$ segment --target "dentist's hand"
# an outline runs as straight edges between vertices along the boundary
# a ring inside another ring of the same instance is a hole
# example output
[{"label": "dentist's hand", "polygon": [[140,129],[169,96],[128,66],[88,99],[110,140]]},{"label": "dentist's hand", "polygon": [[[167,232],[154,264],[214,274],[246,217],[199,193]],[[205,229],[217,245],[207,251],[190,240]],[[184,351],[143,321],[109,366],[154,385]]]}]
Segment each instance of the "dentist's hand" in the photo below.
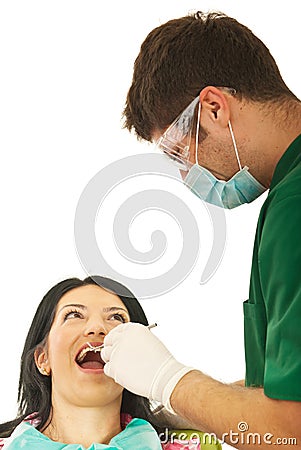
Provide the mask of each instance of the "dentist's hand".
[{"label": "dentist's hand", "polygon": [[101,352],[101,356],[105,363],[104,370],[105,374],[113,379],[128,390],[134,393],[162,403],[173,413],[169,400],[172,393],[176,385],[183,376],[194,368],[185,366],[177,361],[159,339],[144,325],[133,323],[128,323],[117,326],[104,338],[104,347]]}]

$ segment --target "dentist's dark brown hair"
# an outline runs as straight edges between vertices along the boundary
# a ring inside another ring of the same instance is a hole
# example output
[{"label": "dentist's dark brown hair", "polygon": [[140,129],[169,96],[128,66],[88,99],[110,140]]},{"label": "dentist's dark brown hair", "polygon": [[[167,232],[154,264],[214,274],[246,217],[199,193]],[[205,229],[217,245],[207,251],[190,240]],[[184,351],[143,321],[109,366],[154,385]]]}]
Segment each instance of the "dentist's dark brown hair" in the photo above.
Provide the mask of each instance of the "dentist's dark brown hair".
[{"label": "dentist's dark brown hair", "polygon": [[256,102],[271,103],[294,101],[298,100],[285,84],[274,59],[265,44],[245,26],[234,19],[220,12],[205,13],[199,12],[169,21],[152,30],[143,42],[139,53],[135,61],[132,83],[129,89],[124,110],[124,127],[135,132],[139,138],[151,141],[155,131],[163,132],[200,92],[205,86],[221,86],[235,88],[237,97]]}]

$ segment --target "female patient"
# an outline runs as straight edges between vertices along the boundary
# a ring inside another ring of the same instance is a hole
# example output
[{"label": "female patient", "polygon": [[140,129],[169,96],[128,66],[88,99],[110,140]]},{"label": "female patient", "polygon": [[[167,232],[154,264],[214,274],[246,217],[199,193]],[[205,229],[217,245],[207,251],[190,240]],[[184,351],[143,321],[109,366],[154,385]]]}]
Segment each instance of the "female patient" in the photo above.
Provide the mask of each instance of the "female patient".
[{"label": "female patient", "polygon": [[[18,397],[19,405],[19,414],[16,420],[0,425],[0,448],[14,450],[22,448],[35,450],[46,449],[53,450],[68,449],[106,449],[157,450],[162,449],[154,417],[151,412],[148,400],[128,392],[105,375],[99,349],[106,335],[112,328],[129,321],[148,325],[146,317],[140,305],[131,292],[115,281],[101,277],[92,277],[82,281],[76,278],[68,279],[57,284],[45,295],[36,312],[27,337],[22,355]],[[167,443],[162,446],[166,449],[189,448],[178,444]]]}]

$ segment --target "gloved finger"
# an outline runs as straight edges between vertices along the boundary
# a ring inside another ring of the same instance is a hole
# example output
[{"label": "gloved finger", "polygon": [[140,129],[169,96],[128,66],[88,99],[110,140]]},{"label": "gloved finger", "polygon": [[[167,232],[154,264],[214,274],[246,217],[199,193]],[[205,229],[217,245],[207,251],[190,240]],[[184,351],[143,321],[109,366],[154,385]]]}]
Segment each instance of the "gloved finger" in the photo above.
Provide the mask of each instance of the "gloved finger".
[{"label": "gloved finger", "polygon": [[109,377],[113,378],[115,377],[111,376],[111,366],[109,362],[105,364],[104,367],[104,371],[105,375]]},{"label": "gloved finger", "polygon": [[110,360],[113,348],[112,346],[105,346],[101,351],[101,356],[102,360],[106,363]]},{"label": "gloved finger", "polygon": [[113,329],[105,336],[104,340],[104,344],[105,348],[107,346],[113,345],[113,344],[118,337],[120,333],[124,332],[127,326],[132,324],[130,323],[124,323],[126,324],[121,324],[117,326]]}]

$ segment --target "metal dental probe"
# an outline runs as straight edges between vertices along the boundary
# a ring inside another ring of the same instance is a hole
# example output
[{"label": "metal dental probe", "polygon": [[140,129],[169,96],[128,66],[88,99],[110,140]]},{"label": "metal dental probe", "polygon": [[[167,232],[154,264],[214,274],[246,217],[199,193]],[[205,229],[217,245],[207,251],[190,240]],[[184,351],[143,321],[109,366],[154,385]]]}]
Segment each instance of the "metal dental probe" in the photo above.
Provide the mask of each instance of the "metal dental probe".
[{"label": "metal dental probe", "polygon": [[[92,346],[89,342],[87,343],[91,350],[93,350],[96,354],[96,350],[97,351],[103,348],[104,346],[104,344],[102,344],[99,346],[96,347]],[[148,326],[147,327],[149,330],[157,326],[157,323],[154,323]]]}]

